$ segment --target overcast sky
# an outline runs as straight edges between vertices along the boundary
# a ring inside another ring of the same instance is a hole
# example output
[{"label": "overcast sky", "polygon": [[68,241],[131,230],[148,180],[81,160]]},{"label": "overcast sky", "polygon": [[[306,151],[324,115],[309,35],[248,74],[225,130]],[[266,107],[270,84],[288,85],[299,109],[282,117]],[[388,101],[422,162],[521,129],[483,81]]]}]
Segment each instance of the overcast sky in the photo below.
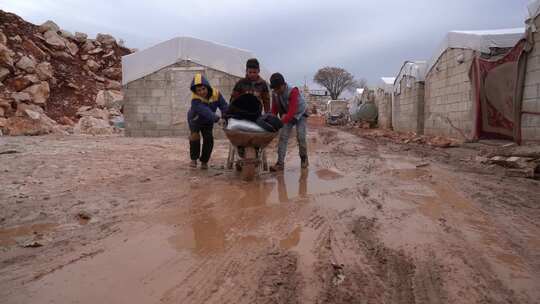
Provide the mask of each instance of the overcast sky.
[{"label": "overcast sky", "polygon": [[188,1],[184,0],[154,0],[150,1],[116,0],[0,0],[0,8],[17,14],[30,22],[38,24],[50,19],[66,30],[85,32],[92,36],[99,32],[108,33],[125,40],[127,46],[142,49],[177,36],[189,36],[217,42],[253,51],[264,65],[271,71],[281,71],[291,83],[302,84],[306,78],[309,84],[317,69],[324,66],[337,66],[345,68],[359,78],[367,78],[370,85],[375,85],[381,76],[395,76],[404,60],[428,60],[446,33],[451,30],[478,30],[523,27],[527,12],[526,8],[528,0],[331,0],[324,1],[310,0],[283,1],[215,0]]}]

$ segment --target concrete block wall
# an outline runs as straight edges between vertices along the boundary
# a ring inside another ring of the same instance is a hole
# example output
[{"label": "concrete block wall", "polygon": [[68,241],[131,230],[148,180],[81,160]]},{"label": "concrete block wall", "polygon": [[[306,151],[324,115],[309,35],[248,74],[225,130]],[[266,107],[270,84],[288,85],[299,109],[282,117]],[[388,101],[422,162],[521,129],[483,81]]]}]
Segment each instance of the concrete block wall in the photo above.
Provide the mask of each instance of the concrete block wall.
[{"label": "concrete block wall", "polygon": [[[531,113],[540,113],[540,32],[533,33],[534,41],[534,46],[531,52],[528,54],[522,105],[522,111],[527,113],[523,113],[521,119],[521,133],[523,141],[540,141],[540,115]],[[537,17],[534,21],[537,28],[540,28],[540,17]]]},{"label": "concrete block wall", "polygon": [[425,116],[424,127],[424,133],[428,135],[438,135],[456,137],[461,137],[461,132],[468,136],[472,135],[474,117],[473,114],[472,85],[469,76],[469,72],[474,55],[474,51],[461,49],[448,49],[441,57],[426,77],[425,86],[425,103],[424,112]]},{"label": "concrete block wall", "polygon": [[[234,85],[240,78],[188,61],[183,61],[131,82],[124,86],[124,110],[127,136],[142,137],[186,136],[190,133],[187,123],[187,114],[191,101],[190,85],[194,74],[200,72],[210,81],[211,85],[219,90],[228,102]],[[216,131],[217,137],[223,137],[222,132]]]},{"label": "concrete block wall", "polygon": [[390,129],[392,128],[392,94],[386,92],[382,89],[377,89],[375,93],[375,104],[377,105],[378,113],[378,124],[379,128]]},{"label": "concrete block wall", "polygon": [[395,131],[402,132],[414,132],[418,134],[423,134],[424,128],[424,83],[416,81],[416,79],[410,76],[406,76],[401,79],[400,86],[402,91],[398,94],[396,93],[391,109],[392,109],[392,126]]}]

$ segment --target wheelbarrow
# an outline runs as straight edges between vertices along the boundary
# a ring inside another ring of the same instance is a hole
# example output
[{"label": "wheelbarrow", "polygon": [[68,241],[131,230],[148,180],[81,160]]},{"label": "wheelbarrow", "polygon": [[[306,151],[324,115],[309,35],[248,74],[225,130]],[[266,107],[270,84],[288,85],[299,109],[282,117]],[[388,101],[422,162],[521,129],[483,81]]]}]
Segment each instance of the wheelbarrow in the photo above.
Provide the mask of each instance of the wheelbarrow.
[{"label": "wheelbarrow", "polygon": [[[268,164],[264,148],[269,145],[280,132],[266,132],[262,133],[258,132],[250,132],[235,130],[230,130],[224,129],[224,131],[231,144],[227,161],[227,168],[232,170],[235,163],[240,170],[242,179],[248,181],[253,180],[256,174],[258,169],[268,170]],[[239,147],[244,148],[244,153],[241,155],[237,153]],[[237,154],[239,159],[235,162]]]}]

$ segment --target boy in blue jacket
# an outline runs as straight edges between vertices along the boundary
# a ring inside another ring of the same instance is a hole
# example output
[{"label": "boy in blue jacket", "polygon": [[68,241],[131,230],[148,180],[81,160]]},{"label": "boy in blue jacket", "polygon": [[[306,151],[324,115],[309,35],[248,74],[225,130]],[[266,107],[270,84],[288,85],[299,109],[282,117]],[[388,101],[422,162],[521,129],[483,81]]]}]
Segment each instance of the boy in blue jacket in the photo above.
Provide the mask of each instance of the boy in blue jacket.
[{"label": "boy in blue jacket", "polygon": [[[201,169],[208,169],[208,164],[213,148],[213,125],[219,121],[220,117],[215,113],[219,107],[222,116],[227,111],[228,106],[225,100],[218,90],[211,87],[208,81],[200,74],[196,74],[191,84],[191,91],[193,92],[190,110],[188,112],[188,122],[190,130],[190,154],[191,162],[190,166],[196,168],[198,158],[201,163]],[[201,133],[203,139],[202,154],[200,144]]]}]

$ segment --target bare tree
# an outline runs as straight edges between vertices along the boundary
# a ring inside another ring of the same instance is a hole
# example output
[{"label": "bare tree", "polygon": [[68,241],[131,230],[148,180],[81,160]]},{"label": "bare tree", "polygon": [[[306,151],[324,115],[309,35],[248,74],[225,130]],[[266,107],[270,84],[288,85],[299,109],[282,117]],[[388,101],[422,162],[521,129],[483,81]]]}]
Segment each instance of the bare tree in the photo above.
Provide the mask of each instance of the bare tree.
[{"label": "bare tree", "polygon": [[344,69],[336,67],[325,67],[318,70],[314,77],[314,81],[318,84],[324,87],[328,90],[330,94],[332,99],[338,99],[341,94],[344,90],[353,90],[359,87],[359,85],[365,85],[365,80],[362,79],[364,83],[357,83],[355,80],[353,75],[348,72]]},{"label": "bare tree", "polygon": [[358,80],[356,80],[356,87],[354,88],[367,88],[367,80],[363,78],[362,78]]}]

